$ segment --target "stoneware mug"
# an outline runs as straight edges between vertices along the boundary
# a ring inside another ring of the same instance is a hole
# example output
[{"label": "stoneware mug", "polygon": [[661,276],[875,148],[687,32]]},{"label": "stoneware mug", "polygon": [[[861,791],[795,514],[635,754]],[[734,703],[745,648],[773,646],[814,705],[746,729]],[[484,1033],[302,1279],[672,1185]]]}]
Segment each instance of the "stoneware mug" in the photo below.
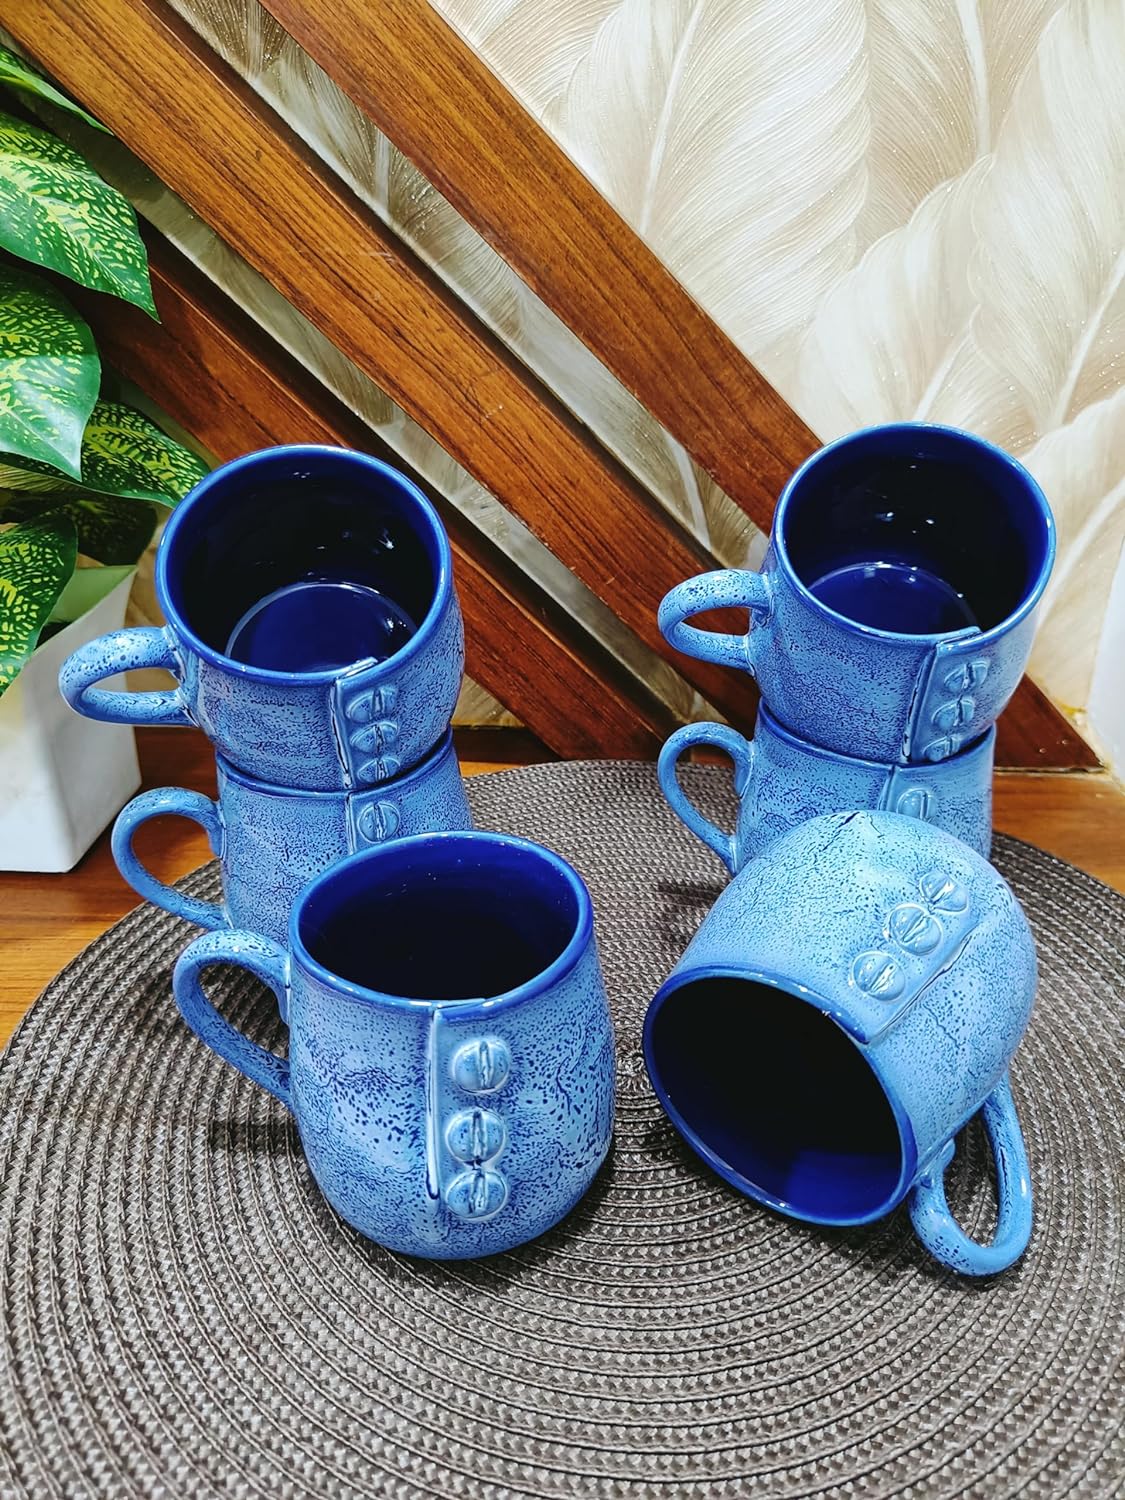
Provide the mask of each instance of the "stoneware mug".
[{"label": "stoneware mug", "polygon": [[[777,838],[806,820],[826,813],[859,809],[881,809],[922,818],[958,838],[987,858],[990,849],[995,728],[990,728],[979,741],[943,762],[899,765],[872,762],[828,751],[789,733],[762,704],[751,741],[730,727],[716,723],[695,723],[677,730],[664,744],[658,762],[658,776],[666,800],[688,828],[719,856],[733,875]],[[703,815],[681,786],[676,772],[681,755],[700,744],[719,749],[733,760],[735,790],[739,800],[736,828],[729,834]]]},{"label": "stoneware mug", "polygon": [[[249,454],[210,473],[172,513],[157,550],[154,586],[167,626],[125,628],[85,645],[63,664],[59,687],[72,708],[94,719],[133,724],[199,724],[226,760],[262,780],[300,789],[344,790],[385,781],[420,760],[446,731],[459,690],[464,662],[462,619],[453,586],[450,544],[433,506],[405,476],[370,456],[328,446],[289,446]],[[100,689],[96,683],[123,670],[164,667],[178,680],[172,689],[143,693]]]},{"label": "stoneware mug", "polygon": [[[614,1040],[594,937],[590,897],[580,877],[561,857],[536,844],[496,833],[466,832],[421,835],[360,852],[317,877],[300,895],[291,913],[288,949],[245,930],[207,933],[189,946],[174,968],[174,995],[187,1023],[207,1045],[292,1110],[313,1177],[337,1213],[360,1232],[393,1251],[446,1260],[503,1251],[537,1237],[564,1217],[589,1187],[609,1147],[613,1122]],[[246,968],[274,990],[289,1028],[288,1061],[252,1042],[219,1014],[200,988],[201,970],[224,961]]]},{"label": "stoneware mug", "polygon": [[[416,768],[374,788],[351,792],[296,791],[252,779],[219,757],[217,800],[184,788],[165,788],[140,794],[121,811],[113,829],[112,848],[119,871],[136,892],[157,906],[212,930],[224,927],[247,928],[284,943],[291,908],[303,885],[330,865],[371,845],[423,832],[470,829],[473,823],[449,730],[444,739]],[[144,822],[163,815],[182,815],[202,825],[221,864],[223,901],[203,901],[162,883],[145,868],[133,850],[134,833]]]},{"label": "stoneware mug", "polygon": [[[863,811],[817,817],[778,839],[726,887],[648,1010],[644,1027],[644,1054],[656,1094],[679,1132],[704,1161],[739,1190],[786,1215],[824,1225],[858,1225],[878,1219],[906,1200],[917,1235],[933,1256],[960,1273],[983,1276],[1005,1269],[1025,1250],[1031,1227],[1031,1191],[1026,1153],[1008,1082],[1008,1066],[1029,1020],[1037,983],[1033,939],[1016,897],[995,869],[957,839],[921,820],[887,812]],[[991,1245],[968,1238],[947,1209],[943,1180],[957,1131],[980,1110],[997,1164],[998,1224]]]},{"label": "stoneware mug", "polygon": [[[1038,485],[1021,465],[992,445],[959,430],[923,424],[898,424],[864,430],[821,449],[791,478],[778,503],[762,571],[728,570],[703,574],[676,587],[663,599],[658,618],[667,641],[690,656],[747,670],[756,678],[773,714],[802,738],[838,752],[886,763],[944,760],[991,727],[1020,681],[1032,643],[1035,611],[1051,571],[1056,543],[1051,511]],[[701,611],[729,607],[750,610],[751,628],[743,635],[719,634],[686,623]]]}]

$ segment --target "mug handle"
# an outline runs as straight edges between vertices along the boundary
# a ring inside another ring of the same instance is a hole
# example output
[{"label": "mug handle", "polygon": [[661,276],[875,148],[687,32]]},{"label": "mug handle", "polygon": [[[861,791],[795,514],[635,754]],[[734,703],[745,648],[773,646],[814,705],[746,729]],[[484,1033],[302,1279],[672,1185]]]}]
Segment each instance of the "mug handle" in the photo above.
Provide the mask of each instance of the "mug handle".
[{"label": "mug handle", "polygon": [[257,1083],[292,1111],[289,1063],[246,1037],[219,1013],[203,991],[200,976],[202,969],[217,963],[230,963],[247,970],[275,992],[283,1019],[288,1016],[289,960],[285,950],[271,940],[248,931],[235,929],[206,933],[191,943],[179,957],[173,972],[173,986],[176,1002],[185,1022],[202,1042],[246,1077]]},{"label": "mug handle", "polygon": [[141,863],[132,846],[135,830],[152,818],[165,815],[184,816],[198,823],[207,834],[212,852],[221,856],[223,831],[219,807],[211,798],[184,788],[163,788],[142,793],[125,806],[115,822],[111,839],[112,852],[119,872],[138,894],[158,907],[210,930],[226,927],[228,923],[223,904],[206,901],[190,896],[160,881]]},{"label": "mug handle", "polygon": [[192,723],[185,704],[181,684],[172,689],[142,692],[103,690],[93,686],[99,681],[124,671],[146,668],[161,668],[176,672],[179,666],[168,631],[162,627],[123,627],[84,644],[63,663],[59,676],[60,692],[70,706],[85,717],[106,722],[138,725],[161,724],[188,725]]},{"label": "mug handle", "polygon": [[752,647],[754,631],[735,635],[704,630],[685,623],[696,614],[718,608],[748,608],[759,630],[768,623],[772,612],[772,591],[767,575],[747,570],[729,569],[701,574],[674,587],[662,600],[658,615],[659,628],[670,644],[685,654],[707,662],[736,667],[753,672]]},{"label": "mug handle", "polygon": [[927,1173],[912,1189],[909,1201],[910,1216],[918,1237],[936,1259],[963,1274],[977,1276],[991,1275],[1010,1267],[1028,1246],[1032,1224],[1032,1196],[1026,1148],[1011,1093],[1009,1080],[1006,1073],[985,1101],[982,1111],[996,1166],[998,1193],[998,1223],[992,1244],[985,1247],[970,1239],[955,1221],[948,1208],[944,1186],[944,1172],[955,1151],[951,1140]]},{"label": "mug handle", "polygon": [[738,833],[728,834],[704,816],[686,794],[678,779],[678,763],[681,756],[694,745],[707,744],[722,750],[734,762],[734,787],[741,803],[751,783],[755,752],[753,743],[728,726],[711,722],[686,725],[673,733],[662,747],[658,761],[658,778],[665,798],[672,809],[695,835],[718,855],[732,875],[738,872]]}]

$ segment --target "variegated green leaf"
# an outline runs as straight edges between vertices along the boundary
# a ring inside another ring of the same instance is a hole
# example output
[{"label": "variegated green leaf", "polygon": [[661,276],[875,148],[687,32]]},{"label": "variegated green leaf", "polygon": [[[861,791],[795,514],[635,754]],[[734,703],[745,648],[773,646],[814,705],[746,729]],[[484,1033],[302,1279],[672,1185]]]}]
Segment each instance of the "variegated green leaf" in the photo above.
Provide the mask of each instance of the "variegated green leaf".
[{"label": "variegated green leaf", "polygon": [[0,694],[8,688],[33,650],[75,566],[77,547],[73,523],[66,516],[52,515],[0,532]]},{"label": "variegated green leaf", "polygon": [[[132,566],[117,566],[111,567],[92,566],[77,568],[63,589],[50,617],[49,624],[68,624],[78,619],[98,604],[119,584],[136,572]],[[41,634],[40,645],[44,638]]]},{"label": "variegated green leaf", "polygon": [[107,565],[135,564],[146,548],[156,528],[157,516],[151,504],[131,498],[87,493],[57,493],[49,495],[17,494],[0,504],[0,523],[32,520],[50,511],[68,515],[76,527],[79,553]]},{"label": "variegated green leaf", "polygon": [[0,262],[0,451],[57,466],[65,471],[62,482],[71,483],[79,477],[82,434],[94,406],[100,379],[100,362],[89,327],[56,288],[42,278]]},{"label": "variegated green leaf", "polygon": [[145,309],[155,317],[145,248],[138,233],[135,213],[126,198],[102,179],[75,150],[41,128],[0,111],[0,245],[20,257],[53,270],[84,285],[116,295]]},{"label": "variegated green leaf", "polygon": [[52,104],[73,114],[97,129],[105,131],[106,127],[58,90],[43,77],[31,69],[25,61],[5,47],[0,46],[0,84],[44,99]]},{"label": "variegated green leaf", "polygon": [[[99,493],[152,501],[168,506],[176,504],[209,470],[194,453],[172,440],[139,411],[122,403],[97,401],[86,428],[82,445],[81,480],[83,488]],[[47,465],[12,459],[0,466],[0,488],[37,491],[73,488],[73,482]]]}]

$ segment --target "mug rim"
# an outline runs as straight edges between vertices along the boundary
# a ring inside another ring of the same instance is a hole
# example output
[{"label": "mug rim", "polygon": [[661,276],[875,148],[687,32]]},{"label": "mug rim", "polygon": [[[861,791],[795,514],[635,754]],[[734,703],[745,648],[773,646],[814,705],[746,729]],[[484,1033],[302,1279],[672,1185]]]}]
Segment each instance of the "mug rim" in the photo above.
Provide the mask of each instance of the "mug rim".
[{"label": "mug rim", "polygon": [[[646,1011],[642,1033],[643,1055],[651,1086],[660,1105],[679,1134],[706,1165],[740,1193],[792,1219],[830,1227],[849,1227],[875,1222],[893,1212],[904,1200],[919,1171],[917,1146],[912,1123],[878,1065],[878,1057],[851,1032],[839,1012],[839,1006],[818,991],[772,970],[719,964],[699,964],[679,975],[675,970],[658,989]],[[725,1162],[686,1121],[659,1082],[659,1071],[653,1062],[652,1033],[656,1014],[671,996],[687,985],[717,979],[737,980],[765,985],[823,1012],[857,1051],[873,1075],[891,1111],[898,1134],[901,1155],[900,1172],[894,1189],[882,1205],[859,1215],[833,1215],[809,1213],[764,1190]]]},{"label": "mug rim", "polygon": [[[452,1012],[457,1019],[495,1016],[548,991],[575,968],[593,941],[593,908],[587,885],[568,860],[542,844],[518,836],[481,829],[433,831],[416,834],[354,853],[320,873],[304,887],[291,908],[288,929],[290,955],[298,968],[327,988],[361,1003],[401,1009]],[[301,919],[311,899],[343,869],[396,857],[421,846],[457,842],[518,850],[552,866],[576,899],[577,915],[573,930],[562,951],[545,967],[522,984],[493,996],[438,1000],[407,996],[371,988],[342,977],[312,956],[300,934]]]},{"label": "mug rim", "polygon": [[768,732],[800,751],[823,760],[858,766],[868,770],[918,772],[938,770],[942,767],[965,766],[976,756],[984,757],[994,753],[997,732],[995,722],[974,740],[953,755],[939,762],[907,762],[874,760],[831,750],[800,736],[783,724],[766,706],[764,700],[759,701],[758,720]]},{"label": "mug rim", "polygon": [[[788,479],[776,506],[769,540],[785,575],[805,604],[832,622],[881,641],[906,644],[972,641],[975,646],[990,645],[1025,619],[1039,604],[1053,569],[1057,545],[1056,525],[1050,505],[1038,481],[1022,463],[993,443],[966,430],[939,423],[899,422],[874,424],[846,434],[826,444],[810,455]],[[1019,606],[986,632],[970,626],[954,632],[910,633],[890,631],[867,625],[833,609],[817,598],[798,575],[790,559],[784,536],[784,522],[795,491],[817,465],[845,447],[877,436],[888,440],[904,434],[933,435],[976,448],[1010,469],[1029,493],[1045,527],[1044,556],[1036,580]]]},{"label": "mug rim", "polygon": [[356,796],[394,793],[414,779],[423,775],[453,750],[453,730],[449,728],[435,746],[430,749],[422,759],[390,779],[367,786],[329,789],[314,789],[296,788],[266,781],[255,777],[236,765],[220,752],[215,751],[215,759],[221,778],[250,791],[279,798],[320,801],[347,800]]},{"label": "mug rim", "polygon": [[[435,507],[413,480],[387,462],[359,450],[328,444],[280,444],[239,456],[209,472],[173,509],[162,534],[155,561],[154,580],[157,597],[174,637],[184,642],[195,654],[221,670],[258,681],[278,683],[331,683],[361,674],[374,676],[399,668],[420,650],[434,631],[452,596],[452,548]],[[259,667],[240,662],[202,641],[185,620],[170,595],[167,577],[168,549],[196,502],[218,482],[280,455],[344,458],[374,470],[405,492],[423,517],[436,548],[436,567],[432,603],[412,636],[390,656],[379,662],[365,659],[342,668],[303,672],[293,672]]]}]

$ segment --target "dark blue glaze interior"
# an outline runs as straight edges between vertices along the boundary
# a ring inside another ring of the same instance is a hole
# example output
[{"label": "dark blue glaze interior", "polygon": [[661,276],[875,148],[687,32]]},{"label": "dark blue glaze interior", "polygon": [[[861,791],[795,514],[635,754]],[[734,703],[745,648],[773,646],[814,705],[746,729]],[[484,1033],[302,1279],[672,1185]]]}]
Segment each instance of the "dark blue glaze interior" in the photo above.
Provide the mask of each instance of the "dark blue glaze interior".
[{"label": "dark blue glaze interior", "polygon": [[194,636],[217,653],[265,670],[300,672],[333,670],[366,659],[383,660],[402,648],[424,619],[434,599],[441,566],[440,546],[428,507],[394,471],[342,451],[298,448],[272,451],[232,465],[205,482],[170,524],[176,528],[175,546],[162,549],[167,599]]},{"label": "dark blue glaze interior", "polygon": [[907,426],[873,430],[824,449],[793,481],[783,509],[783,541],[792,569],[814,596],[841,615],[876,629],[908,635],[940,634],[976,626],[985,632],[1009,618],[1035,589],[1050,551],[1050,531],[1042,503],[1028,475],[1002,452],[965,434],[939,429]]},{"label": "dark blue glaze interior", "polygon": [[576,878],[554,860],[525,845],[473,837],[441,836],[408,840],[341,863],[311,887],[296,916],[299,941],[311,958],[332,974],[370,991],[419,1000],[485,999],[504,994],[531,981],[561,957],[585,920]]},{"label": "dark blue glaze interior", "polygon": [[812,1220],[829,1223],[851,1222],[877,1216],[893,1198],[903,1170],[903,1150],[893,1112],[880,1083],[853,1041],[817,1007],[766,984],[737,978],[711,978],[688,983],[668,994],[654,1014],[646,1041],[646,1054],[655,1087],[685,1129],[734,1185]]}]

